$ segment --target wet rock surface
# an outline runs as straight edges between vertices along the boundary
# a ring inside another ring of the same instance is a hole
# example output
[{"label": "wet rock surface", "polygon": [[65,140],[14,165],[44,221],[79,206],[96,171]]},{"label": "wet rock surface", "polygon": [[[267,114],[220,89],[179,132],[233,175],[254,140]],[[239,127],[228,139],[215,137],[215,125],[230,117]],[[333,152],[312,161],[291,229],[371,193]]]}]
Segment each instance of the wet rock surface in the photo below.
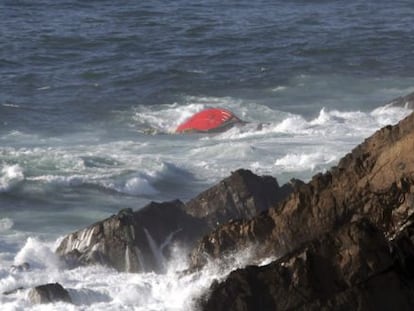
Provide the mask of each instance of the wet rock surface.
[{"label": "wet rock surface", "polygon": [[248,219],[269,208],[287,197],[292,191],[292,187],[287,184],[280,188],[277,181],[274,177],[268,176],[258,176],[247,170],[240,169],[235,172],[229,177],[225,179],[188,202],[185,206],[186,211],[190,214],[207,222],[210,228],[213,228],[232,219]]},{"label": "wet rock surface", "polygon": [[288,199],[249,220],[236,221],[220,226],[208,235],[204,236],[192,253],[192,266],[202,266],[208,258],[217,258],[227,253],[239,250],[251,244],[258,244],[257,257],[281,256],[328,231],[336,229],[354,219],[365,217],[384,231],[387,238],[395,235],[401,228],[402,223],[414,212],[414,155],[414,113],[396,125],[383,128],[343,158],[336,167],[323,174],[315,175],[309,183],[299,185]]},{"label": "wet rock surface", "polygon": [[113,267],[120,271],[132,272],[145,271],[162,271],[164,258],[169,254],[168,246],[174,241],[190,244],[201,234],[208,229],[202,221],[187,214],[183,211],[183,203],[179,201],[160,203],[151,203],[137,212],[130,209],[121,210],[118,214],[84,229],[68,235],[61,243],[56,252],[71,266],[90,264],[101,264]]},{"label": "wet rock surface", "polygon": [[200,309],[206,310],[360,310],[410,310],[414,304],[414,289],[407,278],[402,278],[399,269],[390,251],[387,240],[381,231],[365,219],[347,224],[336,231],[329,232],[318,239],[308,242],[291,253],[265,266],[251,266],[232,272],[224,282],[213,285],[207,299],[200,302]]},{"label": "wet rock surface", "polygon": [[[228,252],[237,250],[251,244],[258,245],[257,257],[277,256],[281,258],[264,267],[251,266],[233,272],[221,283],[212,284],[210,293],[200,301],[200,308],[206,310],[305,310],[412,310],[414,306],[414,149],[414,115],[412,114],[397,125],[383,128],[343,158],[338,165],[326,173],[316,175],[309,183],[301,185],[287,200],[252,219],[223,225],[202,239],[192,254],[193,266],[202,266],[208,258],[219,258]],[[259,226],[262,230],[254,231]]]},{"label": "wet rock surface", "polygon": [[120,271],[134,272],[143,271],[163,271],[165,262],[171,254],[171,247],[178,244],[184,249],[190,249],[200,237],[209,232],[220,223],[224,223],[232,219],[250,218],[286,197],[291,191],[292,187],[288,185],[280,187],[273,177],[259,177],[246,170],[238,170],[229,177],[199,195],[186,204],[178,200],[169,202],[159,203],[153,202],[138,211],[126,209],[107,219],[96,223],[89,227],[66,236],[57,249],[57,254],[71,267],[90,264],[101,264],[113,267]]},{"label": "wet rock surface", "polygon": [[41,304],[57,302],[61,301],[69,303],[72,303],[71,297],[66,289],[62,287],[59,283],[52,283],[48,284],[37,286],[31,289],[28,294],[28,297],[31,303],[36,304]]}]

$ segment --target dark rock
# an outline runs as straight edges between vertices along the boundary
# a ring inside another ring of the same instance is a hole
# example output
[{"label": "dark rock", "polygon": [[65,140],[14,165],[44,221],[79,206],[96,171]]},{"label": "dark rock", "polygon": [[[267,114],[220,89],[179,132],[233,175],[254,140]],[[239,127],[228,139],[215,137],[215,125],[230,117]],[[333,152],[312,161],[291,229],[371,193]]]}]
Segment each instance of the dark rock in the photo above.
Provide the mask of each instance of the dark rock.
[{"label": "dark rock", "polygon": [[361,310],[410,310],[414,305],[414,289],[408,287],[396,268],[388,246],[388,242],[381,231],[365,219],[342,226],[339,230],[332,231],[315,240],[306,243],[293,252],[270,264],[262,267],[251,266],[232,272],[224,282],[212,285],[211,291],[200,304],[201,310]]},{"label": "dark rock", "polygon": [[31,289],[28,294],[29,301],[34,304],[39,304],[56,302],[61,301],[69,303],[73,303],[72,302],[71,298],[67,290],[62,287],[59,283],[51,283],[49,284],[41,285]]},{"label": "dark rock", "polygon": [[191,244],[208,229],[202,221],[187,214],[183,209],[183,203],[179,201],[161,203],[151,203],[139,211],[133,211],[129,209],[121,210],[118,214],[84,229],[66,236],[59,246],[56,252],[66,260],[72,266],[83,264],[102,264],[111,266],[120,271],[136,272],[141,271],[162,271],[165,258],[169,256],[169,246],[176,241],[185,244]]},{"label": "dark rock", "polygon": [[205,219],[211,228],[213,228],[232,219],[248,219],[276,204],[287,197],[292,192],[292,188],[289,184],[279,188],[277,180],[270,176],[258,176],[247,170],[240,169],[234,172],[228,177],[224,179],[216,185],[205,191],[187,203],[185,208],[188,213],[198,218]]},{"label": "dark rock", "polygon": [[66,236],[57,249],[57,254],[62,257],[69,267],[88,264],[104,264],[115,268],[120,271],[136,272],[141,271],[163,271],[165,260],[169,258],[171,245],[178,244],[191,250],[197,240],[221,223],[234,219],[250,218],[287,197],[294,187],[290,185],[279,187],[276,179],[268,176],[260,177],[247,170],[238,170],[215,186],[207,190],[186,204],[179,201],[160,203],[152,203],[136,212],[129,209],[122,210],[117,214],[103,221],[98,222],[89,227]]},{"label": "dark rock", "polygon": [[388,126],[380,130],[356,148],[339,162],[338,166],[323,174],[318,174],[307,184],[297,184],[293,193],[285,200],[250,220],[242,220],[222,225],[201,240],[191,254],[193,267],[201,266],[207,258],[218,258],[229,252],[240,250],[251,244],[259,245],[256,256],[259,258],[283,255],[297,248],[302,244],[339,227],[353,219],[366,218],[383,230],[387,237],[393,236],[400,230],[403,223],[414,211],[414,113],[395,126]]},{"label": "dark rock", "polygon": [[414,224],[411,218],[402,227],[400,231],[392,238],[391,243],[391,250],[397,264],[401,271],[407,278],[414,279]]}]

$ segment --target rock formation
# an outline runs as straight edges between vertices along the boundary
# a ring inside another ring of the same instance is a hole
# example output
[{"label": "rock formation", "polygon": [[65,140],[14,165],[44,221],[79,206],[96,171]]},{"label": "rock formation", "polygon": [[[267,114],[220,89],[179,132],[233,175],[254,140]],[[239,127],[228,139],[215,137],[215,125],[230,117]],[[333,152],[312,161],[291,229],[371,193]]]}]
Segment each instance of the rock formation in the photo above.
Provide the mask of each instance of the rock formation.
[{"label": "rock formation", "polygon": [[297,248],[303,243],[309,241],[354,219],[365,217],[375,225],[382,229],[387,237],[391,237],[399,231],[402,223],[414,212],[414,157],[412,153],[414,149],[414,113],[395,126],[388,126],[380,130],[342,159],[337,166],[325,173],[316,175],[309,183],[300,185],[288,199],[251,219],[235,221],[221,226],[203,238],[193,252],[192,257],[193,266],[201,266],[207,258],[217,258],[229,252],[236,251],[252,244],[258,244],[257,254],[259,258],[282,255]]},{"label": "rock formation", "polygon": [[185,206],[186,212],[198,218],[203,219],[207,222],[210,228],[214,228],[219,224],[224,223],[232,219],[248,219],[276,204],[287,196],[293,190],[290,185],[279,186],[276,179],[270,176],[259,177],[248,170],[244,170],[240,169],[232,174],[230,177],[225,179],[188,202]]},{"label": "rock formation", "polygon": [[82,230],[70,234],[62,241],[57,250],[58,254],[62,256],[71,267],[82,264],[101,264],[113,267],[120,271],[132,272],[143,271],[162,271],[166,252],[172,240],[190,244],[194,242],[196,238],[207,231],[207,227],[202,221],[187,214],[183,211],[183,203],[178,201],[159,203],[151,203],[140,210],[135,212],[130,209],[121,210],[118,214]]},{"label": "rock formation", "polygon": [[62,287],[59,283],[51,283],[49,284],[41,285],[33,288],[29,291],[28,296],[29,300],[34,304],[51,303],[61,301],[69,303],[73,303],[72,302],[71,298],[67,290]]},{"label": "rock formation", "polygon": [[279,187],[276,179],[269,177],[259,177],[246,170],[238,170],[218,184],[207,190],[186,204],[178,201],[159,203],[152,203],[137,211],[126,209],[107,219],[96,223],[87,228],[73,233],[65,237],[57,249],[57,254],[61,256],[69,266],[99,263],[113,267],[120,271],[134,272],[143,271],[163,271],[165,259],[169,257],[171,244],[179,244],[184,248],[191,248],[199,238],[213,229],[217,224],[226,222],[234,218],[250,218],[286,197],[291,190],[290,186]]},{"label": "rock formation", "polygon": [[202,301],[200,308],[204,310],[356,310],[411,310],[414,303],[414,288],[407,284],[407,280],[402,278],[398,267],[395,263],[388,246],[388,242],[381,231],[364,218],[355,222],[351,222],[343,226],[338,230],[331,231],[320,237],[303,245],[291,253],[268,265],[260,267],[252,266],[232,272],[222,284],[213,284],[210,300]]},{"label": "rock formation", "polygon": [[236,221],[219,227],[213,232],[202,239],[192,255],[193,265],[197,267],[204,264],[207,258],[220,258],[228,252],[233,252],[252,244],[256,245],[257,257],[277,256],[281,258],[264,267],[252,266],[232,272],[224,282],[212,284],[211,291],[200,303],[202,310],[408,310],[413,310],[414,304],[414,113],[396,125],[383,128],[369,138],[341,160],[338,165],[324,174],[318,174],[307,184],[302,185],[292,193],[288,199],[250,220]]}]

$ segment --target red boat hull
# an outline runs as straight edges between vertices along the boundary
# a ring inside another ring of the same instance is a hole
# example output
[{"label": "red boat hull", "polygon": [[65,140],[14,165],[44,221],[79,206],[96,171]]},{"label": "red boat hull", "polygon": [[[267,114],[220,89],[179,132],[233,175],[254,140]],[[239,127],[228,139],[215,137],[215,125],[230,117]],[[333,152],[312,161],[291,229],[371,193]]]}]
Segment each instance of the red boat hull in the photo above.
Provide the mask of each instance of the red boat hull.
[{"label": "red boat hull", "polygon": [[197,113],[176,128],[176,133],[197,132],[218,132],[226,130],[230,127],[237,123],[242,123],[242,121],[238,118],[231,112],[225,109],[217,108],[209,108]]}]

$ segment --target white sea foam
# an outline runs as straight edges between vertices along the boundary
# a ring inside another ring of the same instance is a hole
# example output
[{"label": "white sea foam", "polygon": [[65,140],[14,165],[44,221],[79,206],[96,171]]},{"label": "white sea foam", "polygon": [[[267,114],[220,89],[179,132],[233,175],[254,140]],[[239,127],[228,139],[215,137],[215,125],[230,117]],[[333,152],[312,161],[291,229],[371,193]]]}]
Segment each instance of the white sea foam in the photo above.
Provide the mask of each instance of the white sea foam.
[{"label": "white sea foam", "polygon": [[0,218],[0,232],[6,231],[11,229],[13,227],[14,223],[12,219],[8,218]]},{"label": "white sea foam", "polygon": [[155,195],[159,192],[152,186],[151,186],[148,180],[144,178],[138,177],[134,177],[127,180],[122,188],[118,189],[121,193],[122,192],[133,195]]},{"label": "white sea foam", "polygon": [[303,153],[299,154],[295,153],[286,155],[275,161],[274,165],[282,170],[287,171],[303,171],[308,170],[315,171],[334,163],[339,157],[335,156],[333,151],[328,151],[326,152]]},{"label": "white sea foam", "polygon": [[58,259],[52,250],[52,245],[54,244],[49,244],[42,242],[38,239],[33,237],[29,237],[26,242],[24,246],[16,255],[14,261],[14,265],[19,265],[25,262],[29,263],[31,267],[45,269],[45,268],[52,269],[56,269],[59,267],[59,263]]},{"label": "white sea foam", "polygon": [[2,170],[1,168],[0,183],[0,192],[6,192],[8,191],[20,182],[24,180],[24,177],[23,170],[20,165],[16,164],[12,165],[3,165]]},{"label": "white sea foam", "polygon": [[16,108],[20,108],[20,106],[16,104],[2,103],[1,106],[5,107]]},{"label": "white sea foam", "polygon": [[[183,258],[183,250],[176,248],[172,249],[173,258],[170,262],[166,262],[166,272],[161,274],[151,273],[120,273],[107,267],[97,266],[81,267],[69,270],[60,269],[53,253],[52,243],[45,243],[33,237],[29,238],[14,261],[19,264],[23,261],[29,262],[32,268],[28,271],[16,272],[0,270],[0,292],[11,291],[18,288],[24,288],[6,296],[0,295],[0,303],[3,309],[46,310],[50,309],[69,310],[153,310],[157,311],[166,310],[176,311],[180,310],[196,310],[195,300],[208,289],[213,280],[221,280],[234,269],[243,267],[251,261],[254,250],[248,248],[242,252],[228,256],[225,260],[223,265],[218,265],[214,262],[210,262],[200,271],[193,273],[181,273],[182,270],[187,268],[187,258]],[[56,282],[62,284],[68,291],[75,305],[60,303],[38,306],[30,304],[27,299],[28,290],[32,287],[43,284]]]},{"label": "white sea foam", "polygon": [[277,86],[273,88],[272,87],[272,92],[280,92],[285,90],[288,88],[285,86]]}]

